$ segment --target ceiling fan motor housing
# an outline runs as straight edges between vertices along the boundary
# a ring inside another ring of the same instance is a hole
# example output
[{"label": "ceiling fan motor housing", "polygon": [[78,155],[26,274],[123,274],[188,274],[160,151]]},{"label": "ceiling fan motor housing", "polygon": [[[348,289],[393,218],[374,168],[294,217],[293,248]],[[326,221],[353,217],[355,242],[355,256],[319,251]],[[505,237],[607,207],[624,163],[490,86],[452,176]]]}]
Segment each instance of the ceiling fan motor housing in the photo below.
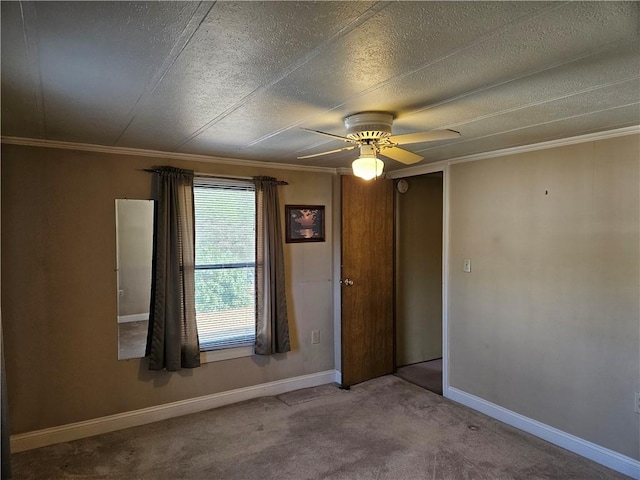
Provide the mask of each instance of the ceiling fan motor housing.
[{"label": "ceiling fan motor housing", "polygon": [[356,141],[377,140],[387,138],[391,135],[391,129],[393,118],[391,114],[379,112],[362,112],[346,117],[344,120],[347,132],[346,137]]}]

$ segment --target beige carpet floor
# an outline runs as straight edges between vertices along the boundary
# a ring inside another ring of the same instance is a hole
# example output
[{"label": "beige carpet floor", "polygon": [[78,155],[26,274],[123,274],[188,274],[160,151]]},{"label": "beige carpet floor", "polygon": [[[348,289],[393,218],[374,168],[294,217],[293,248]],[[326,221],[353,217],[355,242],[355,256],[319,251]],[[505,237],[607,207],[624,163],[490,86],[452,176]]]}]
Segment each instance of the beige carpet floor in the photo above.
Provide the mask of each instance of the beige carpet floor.
[{"label": "beige carpet floor", "polygon": [[391,375],[353,386],[349,392],[333,386],[324,386],[292,392],[276,397],[265,397],[200,413],[13,455],[14,479],[222,479],[229,480],[276,479],[283,480],[328,479],[360,480],[475,479],[498,480],[504,479],[621,480],[627,477],[487,417]]},{"label": "beige carpet floor", "polygon": [[397,370],[396,375],[412,383],[427,389],[432,392],[443,395],[442,380],[442,359],[427,361],[400,367]]}]

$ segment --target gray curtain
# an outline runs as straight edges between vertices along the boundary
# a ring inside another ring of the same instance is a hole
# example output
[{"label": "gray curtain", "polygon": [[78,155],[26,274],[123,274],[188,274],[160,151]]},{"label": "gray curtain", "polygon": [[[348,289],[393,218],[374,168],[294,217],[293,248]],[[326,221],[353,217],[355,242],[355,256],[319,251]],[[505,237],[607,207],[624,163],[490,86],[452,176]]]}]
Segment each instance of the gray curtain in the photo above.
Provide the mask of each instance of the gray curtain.
[{"label": "gray curtain", "polygon": [[194,221],[193,172],[170,167],[154,168],[154,197],[156,201],[154,225],[154,238],[150,313],[146,352],[149,359],[149,369],[175,371],[185,368],[192,368],[200,366],[200,355],[195,312],[195,240]]},{"label": "gray curtain", "polygon": [[287,313],[282,235],[278,194],[278,185],[284,183],[270,177],[253,177],[256,188],[256,219],[257,224],[256,255],[256,332],[255,353],[261,355],[269,355],[275,353],[281,353],[290,351],[289,331]]},{"label": "gray curtain", "polygon": [[0,352],[1,370],[0,374],[1,378],[1,460],[1,479],[8,479],[12,478],[12,476],[10,442],[10,431],[8,421],[8,408],[6,382],[4,355],[4,349],[3,345],[1,325],[0,326]]}]

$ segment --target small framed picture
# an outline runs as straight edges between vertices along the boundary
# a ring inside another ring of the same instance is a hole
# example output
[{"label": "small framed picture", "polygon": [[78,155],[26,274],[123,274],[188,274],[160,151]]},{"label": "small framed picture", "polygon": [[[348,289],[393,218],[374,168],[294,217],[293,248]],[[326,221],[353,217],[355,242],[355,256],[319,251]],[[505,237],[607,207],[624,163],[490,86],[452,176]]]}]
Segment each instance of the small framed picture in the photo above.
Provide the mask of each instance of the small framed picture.
[{"label": "small framed picture", "polygon": [[285,209],[286,243],[315,242],[325,242],[325,207],[314,205],[285,205]]}]

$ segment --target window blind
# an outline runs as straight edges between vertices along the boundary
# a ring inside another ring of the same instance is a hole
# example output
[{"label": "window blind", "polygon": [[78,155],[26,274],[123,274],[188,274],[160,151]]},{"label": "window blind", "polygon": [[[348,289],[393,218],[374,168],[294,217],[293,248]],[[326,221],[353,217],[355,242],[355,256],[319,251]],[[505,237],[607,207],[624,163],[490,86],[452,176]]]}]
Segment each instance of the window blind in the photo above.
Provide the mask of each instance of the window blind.
[{"label": "window blind", "polygon": [[211,350],[251,345],[255,342],[255,191],[253,182],[238,180],[196,177],[194,183],[195,239],[195,269],[196,317],[201,350]]}]

